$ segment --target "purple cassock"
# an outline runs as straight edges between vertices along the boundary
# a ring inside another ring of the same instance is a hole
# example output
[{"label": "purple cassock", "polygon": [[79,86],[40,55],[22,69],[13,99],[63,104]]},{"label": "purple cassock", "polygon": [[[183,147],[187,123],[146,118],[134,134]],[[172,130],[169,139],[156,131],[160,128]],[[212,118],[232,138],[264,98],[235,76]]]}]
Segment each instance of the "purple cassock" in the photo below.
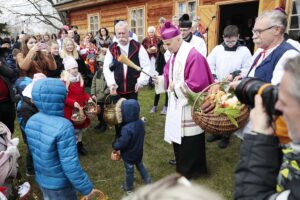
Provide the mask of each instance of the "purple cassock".
[{"label": "purple cassock", "polygon": [[[211,72],[208,64],[205,58],[194,48],[192,48],[188,56],[185,67],[184,76],[185,82],[189,88],[190,89],[194,92],[196,93],[200,92],[206,87],[214,82],[214,79]],[[171,59],[169,59],[164,68],[164,78],[165,88],[168,88],[169,82],[169,70]],[[173,60],[172,58],[173,63],[176,57],[176,53]]]}]

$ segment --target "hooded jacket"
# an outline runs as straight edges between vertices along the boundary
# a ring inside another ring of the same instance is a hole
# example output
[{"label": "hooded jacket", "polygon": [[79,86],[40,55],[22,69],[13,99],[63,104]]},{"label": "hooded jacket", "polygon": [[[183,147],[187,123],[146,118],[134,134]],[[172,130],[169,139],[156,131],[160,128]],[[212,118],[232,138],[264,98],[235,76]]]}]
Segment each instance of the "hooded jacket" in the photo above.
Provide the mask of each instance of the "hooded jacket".
[{"label": "hooded jacket", "polygon": [[32,92],[32,99],[39,111],[29,119],[25,128],[26,135],[29,148],[32,154],[34,165],[36,181],[40,187],[52,190],[58,190],[72,186],[83,195],[88,195],[92,190],[92,184],[87,174],[83,170],[79,162],[76,144],[74,134],[74,129],[72,123],[64,117],[64,104],[66,96],[66,88],[63,82],[60,80],[52,78],[48,78],[37,81],[34,85]]},{"label": "hooded jacket", "polygon": [[139,163],[142,159],[143,155],[143,148],[145,132],[144,123],[143,121],[139,119],[140,107],[137,101],[133,99],[128,100],[124,100],[121,104],[122,124],[120,137],[116,139],[116,140],[113,144],[113,149],[121,151],[121,156],[124,161],[131,164],[135,164]]}]

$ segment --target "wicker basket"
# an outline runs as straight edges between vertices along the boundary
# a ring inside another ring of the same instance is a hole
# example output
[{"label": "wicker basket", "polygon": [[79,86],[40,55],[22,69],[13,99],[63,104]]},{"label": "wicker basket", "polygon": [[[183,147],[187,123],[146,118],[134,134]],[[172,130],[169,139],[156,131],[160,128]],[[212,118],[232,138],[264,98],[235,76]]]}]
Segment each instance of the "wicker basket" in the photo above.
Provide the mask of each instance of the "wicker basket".
[{"label": "wicker basket", "polygon": [[71,122],[72,121],[74,125],[81,125],[85,122],[86,118],[86,114],[85,116],[83,109],[74,108],[73,111],[71,118]]},{"label": "wicker basket", "polygon": [[[93,193],[93,197],[91,198],[90,199],[90,200],[94,199],[99,200],[107,200],[108,199],[106,195],[101,191],[98,189],[94,189]],[[86,200],[83,196],[81,199],[82,200]]]},{"label": "wicker basket", "polygon": [[[243,104],[240,111],[240,115],[236,119],[238,126],[237,128],[225,115],[221,115],[208,113],[206,114],[202,112],[201,107],[200,108],[196,110],[195,106],[200,96],[204,94],[209,88],[215,85],[221,83],[214,83],[205,88],[202,92],[200,92],[195,101],[192,107],[192,115],[194,122],[198,125],[206,132],[214,134],[228,134],[232,133],[245,125],[248,119],[249,115],[249,110],[247,106]],[[220,82],[223,83],[228,84],[228,82]]]},{"label": "wicker basket", "polygon": [[107,99],[112,95],[108,95],[105,99],[104,108],[104,112],[103,116],[104,120],[108,125],[113,126],[118,124],[116,116],[115,103],[114,105],[112,101],[110,104],[107,104]]},{"label": "wicker basket", "polygon": [[87,102],[86,106],[84,108],[84,112],[87,117],[92,120],[93,119],[97,116],[98,113],[100,113],[100,107],[93,101],[89,101],[91,102]]}]

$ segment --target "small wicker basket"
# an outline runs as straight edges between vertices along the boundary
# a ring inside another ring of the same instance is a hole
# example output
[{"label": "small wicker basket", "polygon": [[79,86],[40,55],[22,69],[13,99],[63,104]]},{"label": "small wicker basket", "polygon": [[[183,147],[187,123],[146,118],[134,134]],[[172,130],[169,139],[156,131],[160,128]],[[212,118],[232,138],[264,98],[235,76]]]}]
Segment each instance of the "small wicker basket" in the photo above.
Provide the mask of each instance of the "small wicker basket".
[{"label": "small wicker basket", "polygon": [[74,125],[81,125],[85,122],[86,118],[86,114],[85,116],[83,109],[74,108],[73,111],[71,118],[71,122],[72,121]]},{"label": "small wicker basket", "polygon": [[[217,84],[220,84],[220,82],[219,83],[215,83],[210,85],[200,92],[195,101],[192,107],[192,115],[194,122],[198,125],[206,132],[214,134],[229,134],[234,132],[245,125],[248,119],[249,115],[249,110],[247,106],[246,105],[242,105],[240,112],[240,114],[236,119],[238,126],[237,128],[225,115],[221,115],[209,113],[203,113],[201,109],[201,105],[200,103],[200,107],[196,109],[195,106],[200,96],[202,95],[213,86]],[[222,83],[228,84],[228,82],[221,82]]]},{"label": "small wicker basket", "polygon": [[93,101],[89,101],[91,102],[87,102],[85,107],[84,108],[84,112],[87,117],[92,120],[93,119],[98,116],[96,115],[100,113],[100,106],[99,106]]},{"label": "small wicker basket", "polygon": [[[91,198],[90,199],[90,200],[94,199],[99,200],[107,200],[108,199],[106,195],[101,191],[98,189],[94,189],[93,193],[93,197]],[[83,196],[81,199],[82,200],[86,200]]]},{"label": "small wicker basket", "polygon": [[116,119],[116,114],[115,103],[114,105],[112,101],[110,104],[107,104],[107,99],[112,95],[108,95],[105,99],[104,108],[104,112],[103,116],[104,120],[108,125],[113,126],[118,124],[117,117]]}]

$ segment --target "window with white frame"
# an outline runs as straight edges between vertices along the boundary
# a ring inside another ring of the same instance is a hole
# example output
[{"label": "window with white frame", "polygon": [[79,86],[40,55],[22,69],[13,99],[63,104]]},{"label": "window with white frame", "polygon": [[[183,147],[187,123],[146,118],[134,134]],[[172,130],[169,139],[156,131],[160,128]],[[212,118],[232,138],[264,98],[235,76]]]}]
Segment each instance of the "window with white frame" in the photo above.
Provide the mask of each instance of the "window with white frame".
[{"label": "window with white frame", "polygon": [[177,12],[176,15],[178,15],[180,17],[184,14],[186,13],[189,14],[190,18],[191,21],[196,15],[196,9],[197,1],[195,0],[190,1],[192,0],[189,1],[181,1],[177,2],[177,10],[176,8]]},{"label": "window with white frame", "polygon": [[89,32],[92,32],[95,37],[97,31],[98,31],[100,26],[99,21],[99,14],[89,14],[88,17],[88,26]]},{"label": "window with white frame", "polygon": [[289,22],[288,33],[291,38],[298,40],[300,37],[300,2],[296,0],[293,0],[292,2],[291,11],[291,15],[289,17]]},{"label": "window with white frame", "polygon": [[138,38],[139,42],[142,42],[143,38],[144,40],[145,30],[145,9],[144,7],[141,7],[137,8],[133,8],[129,9],[129,24],[132,32],[136,34]]}]

